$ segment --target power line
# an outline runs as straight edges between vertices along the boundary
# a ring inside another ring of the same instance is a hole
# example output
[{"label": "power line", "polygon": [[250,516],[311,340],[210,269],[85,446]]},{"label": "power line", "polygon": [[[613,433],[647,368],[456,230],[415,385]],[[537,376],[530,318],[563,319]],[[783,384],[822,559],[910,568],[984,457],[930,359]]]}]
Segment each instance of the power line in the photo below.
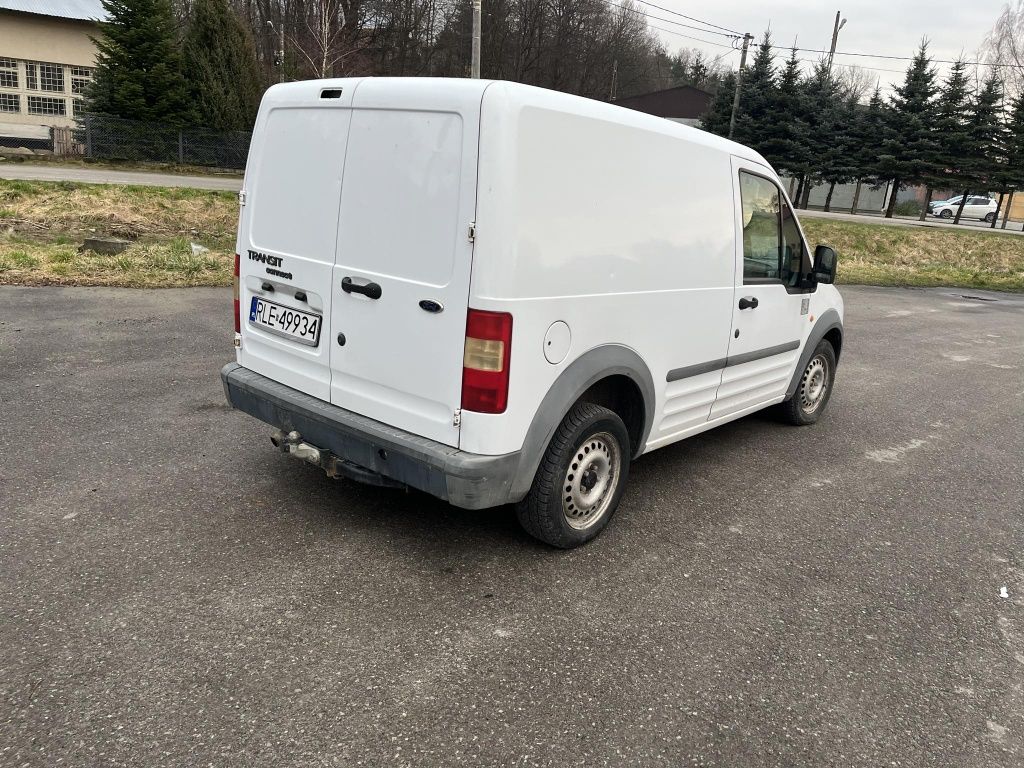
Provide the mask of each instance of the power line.
[{"label": "power line", "polygon": [[709,29],[679,22],[674,20],[652,15],[634,7],[618,4],[607,0],[608,4],[613,7],[622,9],[646,18],[651,19],[702,32],[702,33],[719,35],[725,37],[736,39],[737,35],[731,33],[719,32]]},{"label": "power line", "polygon": [[731,33],[742,38],[742,33],[735,30],[718,25],[660,6],[645,0],[634,0],[646,6],[652,7],[665,12],[720,30]]},{"label": "power line", "polygon": [[736,51],[739,49],[732,45],[720,43],[715,41],[711,41],[689,35],[672,30],[665,29],[657,26],[648,24],[648,28],[674,35],[691,40],[722,48],[728,48],[732,51]]},{"label": "power line", "polygon": [[[874,58],[893,60],[913,61],[915,57],[865,53],[861,52],[844,52],[836,51],[834,55]],[[962,63],[968,66],[982,66],[1016,68],[1022,68],[1020,64],[1008,63],[1002,63],[974,62],[966,61]],[[829,50],[817,49],[794,48],[799,52],[828,54]],[[929,63],[936,64],[956,64],[958,60],[949,60],[929,59]],[[771,48],[781,50],[795,50],[791,47],[772,45]]]}]

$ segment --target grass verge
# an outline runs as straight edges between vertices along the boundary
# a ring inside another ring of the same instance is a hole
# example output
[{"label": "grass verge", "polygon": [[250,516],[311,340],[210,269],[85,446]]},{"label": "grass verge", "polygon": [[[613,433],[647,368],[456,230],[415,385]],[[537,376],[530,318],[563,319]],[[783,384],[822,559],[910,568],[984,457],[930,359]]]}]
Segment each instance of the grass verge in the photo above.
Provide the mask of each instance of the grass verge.
[{"label": "grass verge", "polygon": [[[0,180],[0,284],[43,285],[47,284],[153,287],[230,285],[238,207],[234,193],[191,189]],[[806,217],[802,222],[811,245],[827,243],[839,252],[839,283],[899,286],[939,286],[1024,291],[1024,237],[976,230],[964,231],[864,224]],[[133,241],[123,254],[108,256],[78,251],[77,246],[88,236],[115,236]],[[192,241],[209,249],[208,253],[193,254]]]},{"label": "grass verge", "polygon": [[801,222],[812,248],[819,243],[830,244],[839,254],[838,279],[839,283],[890,286],[945,286],[1024,292],[1024,236],[975,230],[961,231],[943,228],[902,227],[848,222],[806,217]]},{"label": "grass verge", "polygon": [[[238,210],[236,196],[229,192],[190,189],[0,180],[0,284],[155,287],[230,285]],[[130,247],[120,255],[107,255],[78,251],[78,245],[87,237],[118,237],[131,241]],[[193,254],[192,242],[210,250]]]}]

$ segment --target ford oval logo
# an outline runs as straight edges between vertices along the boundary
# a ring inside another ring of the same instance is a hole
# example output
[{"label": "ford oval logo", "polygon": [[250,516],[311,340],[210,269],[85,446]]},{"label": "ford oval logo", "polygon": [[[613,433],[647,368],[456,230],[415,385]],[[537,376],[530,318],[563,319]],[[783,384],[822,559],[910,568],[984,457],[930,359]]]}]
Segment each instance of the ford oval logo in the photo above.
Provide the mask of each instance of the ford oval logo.
[{"label": "ford oval logo", "polygon": [[427,312],[438,313],[443,311],[444,307],[441,303],[431,299],[424,299],[419,302],[420,308]]}]

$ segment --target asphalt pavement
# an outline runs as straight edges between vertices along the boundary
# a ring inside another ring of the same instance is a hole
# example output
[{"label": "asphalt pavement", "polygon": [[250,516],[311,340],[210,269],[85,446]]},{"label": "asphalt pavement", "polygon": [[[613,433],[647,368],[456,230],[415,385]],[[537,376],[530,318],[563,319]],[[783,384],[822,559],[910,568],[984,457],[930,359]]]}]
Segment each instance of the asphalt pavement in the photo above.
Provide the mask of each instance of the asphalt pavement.
[{"label": "asphalt pavement", "polygon": [[922,222],[915,217],[895,217],[886,219],[881,214],[867,213],[854,214],[838,211],[824,211],[813,209],[798,210],[798,217],[820,218],[861,223],[901,227],[921,227],[943,229],[968,229],[997,233],[1023,235],[1021,222],[1010,221],[1005,229],[1001,229],[1002,219],[993,230],[987,222],[963,217],[958,225],[951,221],[929,216]]},{"label": "asphalt pavement", "polygon": [[512,511],[461,512],[429,497],[335,481],[271,448],[268,427],[226,407],[217,372],[232,356],[230,290],[139,290],[0,287],[0,690],[0,765],[9,766],[872,766],[1020,767],[1024,758],[1024,299],[975,291],[846,288],[847,338],[829,411],[817,426],[796,429],[759,414],[640,458],[616,518],[598,540],[570,553],[546,548],[519,531]]},{"label": "asphalt pavement", "polygon": [[57,164],[0,162],[0,178],[20,180],[65,181],[87,183],[177,187],[232,191],[241,189],[242,177],[238,175],[189,175],[143,171],[83,167]]}]

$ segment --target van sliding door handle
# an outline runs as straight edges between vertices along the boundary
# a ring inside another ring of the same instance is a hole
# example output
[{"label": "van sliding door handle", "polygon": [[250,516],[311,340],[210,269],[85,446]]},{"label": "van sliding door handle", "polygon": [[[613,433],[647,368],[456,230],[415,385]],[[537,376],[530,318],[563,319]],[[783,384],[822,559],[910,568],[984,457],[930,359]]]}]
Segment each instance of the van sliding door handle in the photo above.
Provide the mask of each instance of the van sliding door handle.
[{"label": "van sliding door handle", "polygon": [[750,309],[757,308],[759,303],[757,297],[744,297],[739,300],[738,306],[740,310]]},{"label": "van sliding door handle", "polygon": [[354,283],[351,277],[346,276],[342,279],[341,286],[343,291],[347,293],[356,293],[361,294],[371,299],[375,300],[380,298],[382,294],[382,290],[380,285],[374,282],[370,282],[365,285],[359,285]]}]

